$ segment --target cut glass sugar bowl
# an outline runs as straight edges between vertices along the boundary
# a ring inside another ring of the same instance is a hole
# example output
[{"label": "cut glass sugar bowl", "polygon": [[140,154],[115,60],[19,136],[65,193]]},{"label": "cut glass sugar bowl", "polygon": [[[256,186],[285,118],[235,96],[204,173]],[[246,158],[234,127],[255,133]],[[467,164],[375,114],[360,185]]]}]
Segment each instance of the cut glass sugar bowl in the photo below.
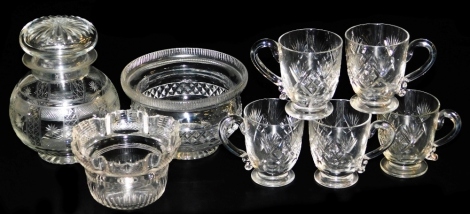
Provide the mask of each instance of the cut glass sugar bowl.
[{"label": "cut glass sugar bowl", "polygon": [[13,129],[20,140],[27,146],[37,152],[42,159],[53,164],[72,164],[76,162],[70,146],[72,139],[72,128],[80,121],[96,116],[103,116],[107,113],[120,108],[119,98],[115,87],[105,74],[91,65],[97,58],[97,53],[94,49],[98,37],[96,29],[92,23],[80,17],[74,16],[59,16],[46,16],[35,19],[25,25],[19,35],[20,45],[25,53],[22,59],[24,65],[30,69],[18,82],[11,93],[9,109],[9,115]]},{"label": "cut glass sugar bowl", "polygon": [[228,115],[234,114],[241,115],[242,107],[240,95],[248,82],[248,74],[245,66],[237,59],[229,55],[217,51],[199,48],[174,48],[153,52],[139,57],[129,63],[123,70],[121,76],[121,85],[125,93],[131,100],[131,109],[146,111],[150,115],[162,115],[171,116],[181,123],[180,133],[182,142],[175,159],[184,160],[190,160],[204,158],[214,153],[221,144],[218,134],[218,124],[221,119]]}]

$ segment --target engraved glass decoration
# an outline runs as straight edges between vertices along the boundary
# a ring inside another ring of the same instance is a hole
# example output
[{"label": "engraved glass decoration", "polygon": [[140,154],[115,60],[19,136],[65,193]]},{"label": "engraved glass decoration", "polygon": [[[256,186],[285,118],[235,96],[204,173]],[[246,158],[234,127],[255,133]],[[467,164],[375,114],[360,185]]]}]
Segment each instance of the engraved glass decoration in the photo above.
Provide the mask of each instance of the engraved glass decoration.
[{"label": "engraved glass decoration", "polygon": [[394,137],[395,131],[387,121],[379,120],[371,122],[371,114],[360,112],[354,109],[350,104],[350,100],[336,99],[331,99],[335,110],[327,117],[319,120],[309,121],[309,140],[311,153],[317,170],[315,172],[314,177],[316,182],[321,185],[330,188],[344,188],[349,187],[357,183],[359,177],[358,173],[363,173],[369,160],[382,154],[388,148],[392,145],[393,139],[386,140],[378,147],[374,149],[368,149],[368,140],[375,135],[376,130],[384,130]]},{"label": "engraved glass decoration", "polygon": [[[437,53],[436,48],[432,42],[426,39],[416,39],[410,42],[410,34],[404,29],[400,27],[388,24],[380,23],[367,23],[354,26],[348,29],[345,33],[345,48],[348,76],[355,94],[350,100],[352,106],[358,110],[366,113],[379,114],[390,112],[398,107],[398,101],[395,95],[403,96],[406,92],[407,84],[415,80],[425,74],[435,62]],[[428,55],[427,60],[418,68],[405,74],[406,64],[411,59],[416,48],[426,48]]]},{"label": "engraved glass decoration", "polygon": [[[398,98],[399,104],[398,108],[392,112],[384,114],[377,115],[378,119],[388,121],[396,130],[395,137],[386,131],[381,130],[378,133],[380,143],[388,141],[392,139],[396,142],[384,152],[384,157],[380,163],[381,168],[386,174],[400,178],[412,178],[421,176],[425,174],[428,168],[426,160],[435,161],[439,160],[436,152],[436,148],[452,141],[460,132],[462,123],[460,115],[452,109],[440,109],[440,102],[436,97],[426,92],[412,89],[408,89],[403,97]],[[452,123],[452,127],[446,131],[442,131],[441,135],[437,140],[435,137],[438,130],[442,128],[446,119]]]},{"label": "engraved glass decoration", "polygon": [[[281,93],[279,98],[289,100],[285,107],[288,114],[296,118],[307,120],[320,119],[329,115],[333,110],[332,104],[328,101],[334,96],[339,80],[342,57],[343,39],[337,34],[323,29],[306,28],[308,29],[298,29],[287,32],[279,37],[278,42],[268,38],[261,39],[257,41],[252,45],[250,53],[251,60],[253,64],[262,75],[278,87]],[[280,65],[280,77],[264,65],[258,54],[263,48],[269,48],[274,58]]]},{"label": "engraved glass decoration", "polygon": [[[248,104],[243,111],[244,117],[237,115],[230,115],[224,118],[220,123],[219,133],[224,146],[232,153],[237,156],[242,158],[245,163],[245,170],[252,170],[251,177],[254,182],[260,185],[268,187],[281,187],[289,184],[295,179],[295,174],[292,168],[296,164],[301,149],[304,126],[304,121],[290,116],[285,111],[285,106],[288,101],[275,98],[266,98],[264,99],[256,100]],[[227,133],[231,133],[237,126],[245,137],[245,141],[246,151],[240,149],[229,141]]]},{"label": "engraved glass decoration", "polygon": [[190,160],[203,158],[215,153],[221,143],[218,136],[218,123],[225,116],[234,114],[241,115],[241,99],[240,94],[247,84],[248,74],[244,65],[237,59],[227,54],[212,50],[197,48],[174,48],[153,52],[139,57],[129,63],[123,70],[121,76],[121,85],[125,93],[131,100],[131,109],[146,111],[150,115],[164,115],[171,116],[181,123],[181,137],[182,143],[175,158],[181,160]]},{"label": "engraved glass decoration", "polygon": [[81,121],[96,116],[103,116],[108,112],[120,108],[119,98],[116,89],[105,74],[91,65],[97,59],[97,53],[94,49],[98,37],[96,29],[92,23],[80,17],[74,16],[46,16],[35,19],[25,25],[21,31],[19,38],[21,47],[25,53],[22,58],[24,65],[31,70],[16,84],[10,98],[9,115],[13,129],[22,143],[37,152],[42,159],[48,162],[56,164],[72,164],[76,162],[70,147],[72,139],[72,128]]},{"label": "engraved glass decoration", "polygon": [[157,115],[151,116],[144,112],[136,110],[117,110],[109,113],[104,117],[95,117],[81,122],[73,128],[73,134],[72,151],[78,161],[85,169],[89,190],[93,198],[99,203],[109,208],[121,210],[133,210],[147,206],[159,199],[165,191],[168,178],[169,165],[175,156],[178,148],[181,144],[181,140],[179,136],[179,122],[168,116]]}]

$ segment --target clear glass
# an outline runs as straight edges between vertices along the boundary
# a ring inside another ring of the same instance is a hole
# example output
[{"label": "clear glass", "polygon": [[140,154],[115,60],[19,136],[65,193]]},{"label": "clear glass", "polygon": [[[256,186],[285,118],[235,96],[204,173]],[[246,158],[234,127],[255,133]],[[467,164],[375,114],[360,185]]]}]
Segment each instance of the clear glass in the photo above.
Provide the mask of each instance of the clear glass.
[{"label": "clear glass", "polygon": [[131,100],[131,109],[146,111],[150,115],[164,115],[171,116],[181,123],[181,134],[182,144],[175,158],[182,160],[190,160],[204,158],[214,153],[221,143],[218,137],[218,123],[223,117],[233,114],[241,115],[242,111],[240,94],[247,84],[248,74],[244,65],[238,60],[226,54],[211,50],[196,48],[176,48],[153,52],[137,58],[129,63],[122,72],[121,79],[121,84],[124,91]]},{"label": "clear glass", "polygon": [[[268,38],[261,39],[257,41],[252,45],[250,55],[253,64],[267,79],[279,87],[281,99],[290,99],[286,106],[286,112],[293,117],[306,120],[319,119],[328,116],[333,110],[332,104],[329,101],[333,96],[336,90],[339,79],[341,66],[343,42],[342,38],[338,35],[332,32],[319,29],[308,28],[306,29],[299,29],[284,33],[277,42]],[[260,50],[269,47],[274,58],[279,62],[281,76],[279,77],[264,65],[258,54]]]},{"label": "clear glass", "polygon": [[94,26],[85,19],[75,16],[45,16],[31,21],[20,31],[20,44],[24,51],[23,60],[24,65],[31,69],[16,85],[11,93],[9,109],[9,115],[13,129],[20,140],[27,146],[37,152],[42,159],[53,164],[72,164],[76,162],[70,147],[72,140],[72,129],[78,122],[96,116],[104,116],[106,113],[120,108],[119,98],[116,89],[105,74],[91,65],[98,57],[94,47],[97,41],[97,32]]},{"label": "clear glass", "polygon": [[[425,74],[435,62],[437,53],[436,48],[432,42],[426,39],[416,39],[410,42],[410,35],[406,30],[400,27],[388,24],[380,23],[367,23],[354,26],[348,29],[345,33],[345,48],[348,76],[355,94],[350,100],[352,106],[358,110],[366,113],[379,114],[387,113],[392,111],[398,107],[398,102],[395,95],[403,96],[406,92],[407,84]],[[406,63],[412,58],[414,50],[419,47],[425,47],[429,54],[427,60],[417,69],[405,75],[406,67]]]},{"label": "clear glass", "polygon": [[357,183],[359,177],[358,173],[363,173],[369,160],[380,155],[393,143],[393,139],[384,142],[377,148],[366,153],[368,140],[375,135],[376,130],[385,130],[390,136],[394,135],[395,131],[389,123],[385,121],[377,120],[371,123],[371,114],[360,112],[354,109],[351,105],[349,100],[333,99],[331,101],[334,107],[334,111],[328,117],[317,120],[309,121],[309,140],[311,153],[317,169],[314,174],[315,181],[321,185],[330,188],[347,188]]},{"label": "clear glass", "polygon": [[[394,139],[395,143],[384,152],[384,157],[381,161],[380,165],[383,171],[392,176],[402,178],[411,178],[418,177],[426,173],[428,166],[425,159],[435,161],[439,158],[435,152],[437,147],[446,144],[455,138],[461,129],[461,119],[458,113],[450,109],[444,109],[440,110],[440,103],[438,99],[432,95],[423,91],[407,89],[405,96],[398,98],[399,104],[397,109],[389,113],[376,115],[378,119],[387,121],[396,129],[396,133],[395,137],[386,131],[379,131],[378,134],[380,143]],[[435,139],[435,132],[443,127],[445,119],[451,120],[453,126],[448,133],[439,139]]]},{"label": "clear glass", "polygon": [[[285,111],[285,106],[287,101],[274,98],[255,100],[248,104],[244,109],[244,118],[238,115],[229,115],[220,122],[220,137],[224,145],[229,151],[238,156],[246,163],[245,169],[250,170],[254,168],[251,174],[252,180],[257,184],[268,187],[277,187],[284,186],[292,182],[295,178],[295,174],[292,169],[298,159],[301,148],[304,125],[304,121],[289,116]],[[235,127],[239,127],[245,138],[246,152],[233,145],[228,138],[228,133],[232,133]]]},{"label": "clear glass", "polygon": [[168,179],[168,172],[169,164],[175,156],[178,148],[181,144],[179,133],[180,123],[171,117],[158,115],[150,116],[144,112],[136,110],[117,110],[102,117],[92,118],[78,123],[73,129],[73,135],[72,150],[78,161],[84,168],[90,193],[97,202],[109,208],[121,210],[132,210],[141,208],[149,205],[161,197],[165,190]]}]

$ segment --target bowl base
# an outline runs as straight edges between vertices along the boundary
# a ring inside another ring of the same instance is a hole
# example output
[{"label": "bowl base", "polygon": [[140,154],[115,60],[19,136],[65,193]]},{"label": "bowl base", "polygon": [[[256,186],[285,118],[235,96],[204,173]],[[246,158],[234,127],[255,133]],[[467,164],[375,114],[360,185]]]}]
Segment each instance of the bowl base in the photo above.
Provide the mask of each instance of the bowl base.
[{"label": "bowl base", "polygon": [[54,164],[62,164],[64,165],[69,164],[73,164],[77,163],[75,156],[60,156],[52,155],[44,153],[38,153],[41,159],[42,159],[47,162]]},{"label": "bowl base", "polygon": [[219,146],[217,144],[217,146],[209,148],[209,149],[198,151],[188,151],[190,152],[184,151],[178,151],[174,159],[181,160],[192,160],[204,158],[211,155],[216,152]]}]

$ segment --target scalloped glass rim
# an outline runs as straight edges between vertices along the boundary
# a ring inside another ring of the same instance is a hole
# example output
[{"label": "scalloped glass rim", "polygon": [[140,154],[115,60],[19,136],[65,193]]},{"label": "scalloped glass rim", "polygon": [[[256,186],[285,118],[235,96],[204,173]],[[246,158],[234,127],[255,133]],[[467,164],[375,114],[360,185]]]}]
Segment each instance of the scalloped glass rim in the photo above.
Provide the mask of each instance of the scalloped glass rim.
[{"label": "scalloped glass rim", "polygon": [[[232,99],[241,93],[246,86],[248,79],[248,75],[247,70],[243,63],[231,56],[224,53],[208,49],[196,48],[171,48],[146,54],[135,59],[126,65],[121,74],[121,78],[120,78],[122,89],[130,99],[141,104],[150,106],[157,109],[169,111],[183,111],[199,109],[221,104]],[[224,64],[233,67],[238,73],[241,82],[235,84],[224,93],[219,95],[193,100],[164,100],[147,97],[140,93],[134,90],[130,84],[130,80],[128,77],[133,75],[133,73],[160,66],[164,66],[178,62],[184,62],[188,60],[192,62],[210,62],[214,64]],[[192,56],[196,56],[201,59],[191,59]]]},{"label": "scalloped glass rim", "polygon": [[[165,167],[176,157],[178,149],[181,145],[181,140],[179,139],[175,141],[162,143],[159,139],[160,137],[154,136],[156,130],[160,130],[157,132],[179,133],[180,123],[171,116],[159,115],[150,116],[154,119],[159,117],[167,122],[163,123],[157,123],[151,128],[149,127],[150,119],[147,112],[129,109],[120,109],[109,112],[103,117],[96,117],[87,119],[82,121],[73,128],[73,135],[87,135],[92,138],[85,140],[74,137],[70,147],[76,161],[82,165],[86,170],[95,173],[105,174],[108,176],[114,176],[118,177],[127,176],[135,176],[147,174],[149,172],[139,172],[131,174],[123,173],[118,173],[110,171],[109,167],[106,167],[102,170],[98,170],[93,167],[92,159],[87,150],[100,144],[100,140],[118,137],[128,138],[130,135],[142,138],[152,139],[158,142],[159,146],[167,147],[162,151],[162,158],[159,162],[158,166],[148,170],[152,172],[158,171]],[[131,114],[142,114],[142,120],[147,120],[140,123],[147,128],[141,128],[145,131],[128,134],[116,133],[112,133],[112,124],[108,123],[114,117],[122,113]],[[96,126],[98,131],[94,133],[85,133],[90,131],[86,128],[82,128],[83,127],[92,126],[90,127]],[[129,148],[139,148],[137,147],[128,146],[135,143],[130,143],[126,144],[120,144],[118,149]],[[105,150],[114,146],[107,146],[101,150]],[[151,135],[149,129],[153,130]],[[95,123],[100,125],[92,125]],[[170,127],[166,127],[167,124]]]}]

